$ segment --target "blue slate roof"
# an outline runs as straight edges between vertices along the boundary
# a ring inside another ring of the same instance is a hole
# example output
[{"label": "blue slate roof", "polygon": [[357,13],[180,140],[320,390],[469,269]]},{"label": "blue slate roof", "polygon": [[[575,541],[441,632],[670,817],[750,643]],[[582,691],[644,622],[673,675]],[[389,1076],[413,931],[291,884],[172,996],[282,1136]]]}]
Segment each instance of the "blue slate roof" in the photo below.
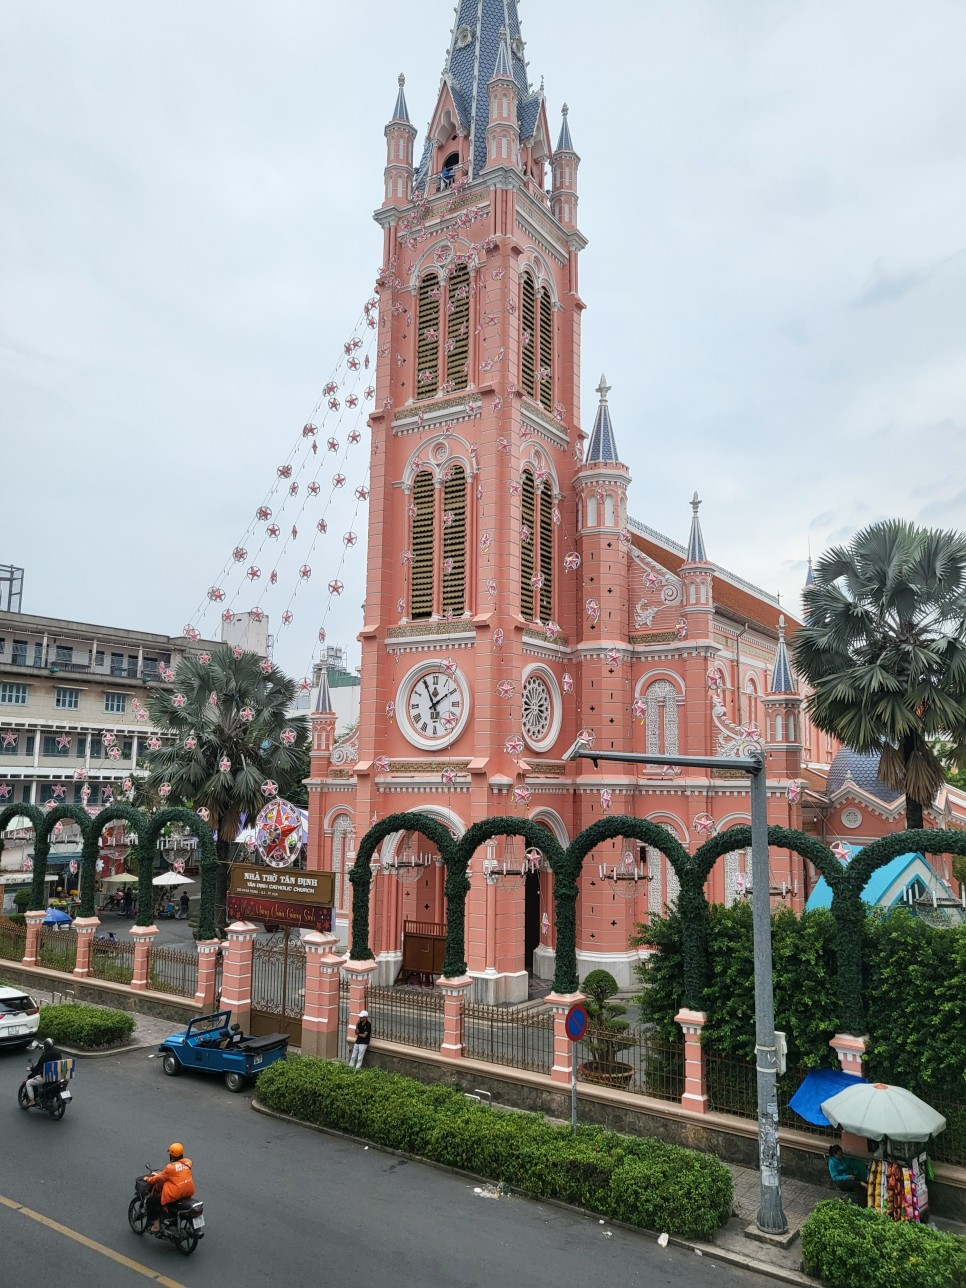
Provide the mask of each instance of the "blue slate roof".
[{"label": "blue slate roof", "polygon": [[321,672],[320,683],[315,705],[315,713],[322,714],[329,714],[333,713],[333,709],[328,680],[328,668],[324,667]]},{"label": "blue slate roof", "polygon": [[600,399],[594,424],[589,440],[584,464],[588,465],[595,464],[613,464],[619,462],[615,438],[607,398],[610,387],[606,383],[606,378],[602,375],[600,384],[597,389]]},{"label": "blue slate roof", "polygon": [[396,103],[392,118],[393,121],[402,121],[407,123],[411,123],[407,107],[404,89],[405,81],[405,77],[401,72],[398,78],[398,91]]},{"label": "blue slate roof", "polygon": [[568,105],[565,103],[562,108],[562,121],[560,133],[556,148],[556,152],[575,152],[570,132],[568,119],[569,109]]},{"label": "blue slate roof", "polygon": [[791,667],[785,636],[785,620],[782,614],[779,619],[779,640],[771,680],[770,693],[793,693],[797,692]]},{"label": "blue slate roof", "polygon": [[901,797],[901,793],[883,783],[878,777],[879,753],[860,753],[843,746],[835,756],[830,767],[826,787],[826,794],[831,795],[839,789],[849,777],[860,788],[886,805],[892,805]]},{"label": "blue slate roof", "polygon": [[[462,127],[471,133],[472,178],[478,176],[486,165],[486,131],[488,123],[488,84],[494,73],[500,53],[500,30],[506,31],[504,58],[509,61],[509,70],[519,89],[518,117],[521,141],[534,136],[543,95],[541,90],[531,91],[524,58],[518,51],[522,37],[516,0],[459,0],[450,47],[443,75],[449,82]],[[431,145],[427,139],[417,175],[417,188],[426,176]],[[468,41],[460,35],[463,31],[469,31]]]}]

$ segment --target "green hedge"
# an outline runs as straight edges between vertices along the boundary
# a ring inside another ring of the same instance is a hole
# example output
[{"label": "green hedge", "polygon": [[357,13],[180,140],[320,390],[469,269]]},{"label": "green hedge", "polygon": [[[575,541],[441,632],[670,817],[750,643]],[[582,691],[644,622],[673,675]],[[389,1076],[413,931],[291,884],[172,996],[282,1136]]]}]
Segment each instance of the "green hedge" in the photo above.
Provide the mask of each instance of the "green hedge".
[{"label": "green hedge", "polygon": [[881,1214],[835,1199],[819,1203],[802,1226],[801,1239],[805,1271],[833,1288],[956,1288],[966,1284],[966,1239],[937,1231],[912,1222],[895,1222]]},{"label": "green hedge", "polygon": [[631,1138],[587,1125],[574,1134],[534,1114],[505,1112],[468,1100],[461,1092],[441,1085],[430,1086],[377,1069],[355,1072],[337,1063],[295,1056],[270,1066],[258,1079],[257,1096],[267,1107],[316,1125],[331,1128],[525,1190],[536,1197],[558,1199],[640,1227],[690,1237],[710,1238],[731,1214],[732,1182],[730,1171],[717,1159],[649,1138]]},{"label": "green hedge", "polygon": [[90,1050],[124,1044],[131,1039],[136,1019],[128,1012],[77,1003],[67,1003],[60,1005],[49,1005],[41,1007],[39,1021],[39,1037],[50,1037],[56,1042],[70,1047]]}]

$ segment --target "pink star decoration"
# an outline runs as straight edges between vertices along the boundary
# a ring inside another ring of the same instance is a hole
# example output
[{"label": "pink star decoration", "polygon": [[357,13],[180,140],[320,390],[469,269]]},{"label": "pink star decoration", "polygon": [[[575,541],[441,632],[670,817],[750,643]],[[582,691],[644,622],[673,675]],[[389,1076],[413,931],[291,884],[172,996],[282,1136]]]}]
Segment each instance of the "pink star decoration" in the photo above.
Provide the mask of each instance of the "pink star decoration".
[{"label": "pink star decoration", "polygon": [[512,699],[515,693],[515,685],[511,680],[506,679],[499,682],[497,686],[497,692],[500,698],[506,700]]}]

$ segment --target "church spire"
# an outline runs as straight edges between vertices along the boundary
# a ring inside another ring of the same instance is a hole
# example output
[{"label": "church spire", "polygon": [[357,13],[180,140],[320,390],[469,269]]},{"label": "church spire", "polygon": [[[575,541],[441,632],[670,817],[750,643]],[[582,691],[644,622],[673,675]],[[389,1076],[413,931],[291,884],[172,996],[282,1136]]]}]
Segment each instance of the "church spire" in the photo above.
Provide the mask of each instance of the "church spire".
[{"label": "church spire", "polygon": [[785,636],[785,617],[781,615],[778,622],[779,636],[771,680],[770,692],[775,694],[796,693],[797,691],[792,672]]},{"label": "church spire", "polygon": [[607,398],[611,387],[606,382],[606,378],[603,374],[597,390],[600,400],[585,459],[585,464],[613,464],[619,461]]},{"label": "church spire", "polygon": [[404,88],[405,84],[405,75],[401,72],[398,77],[398,92],[395,106],[391,120],[411,124],[406,101]]},{"label": "church spire", "polygon": [[704,563],[708,562],[698,511],[701,501],[696,490],[691,501],[692,519],[686,558],[686,563]]},{"label": "church spire", "polygon": [[386,165],[384,171],[384,207],[393,206],[401,208],[411,200],[413,173],[413,147],[416,131],[410,121],[404,92],[405,76],[400,72],[398,79],[398,93],[392,118],[386,126],[384,132],[386,139]]},{"label": "church spire", "polygon": [[572,140],[568,121],[569,109],[568,105],[564,103],[561,110],[562,114],[562,120],[560,132],[555,152],[575,152]]},{"label": "church spire", "polygon": [[333,710],[328,681],[328,667],[324,665],[321,670],[319,686],[314,709],[314,714],[332,714]]}]

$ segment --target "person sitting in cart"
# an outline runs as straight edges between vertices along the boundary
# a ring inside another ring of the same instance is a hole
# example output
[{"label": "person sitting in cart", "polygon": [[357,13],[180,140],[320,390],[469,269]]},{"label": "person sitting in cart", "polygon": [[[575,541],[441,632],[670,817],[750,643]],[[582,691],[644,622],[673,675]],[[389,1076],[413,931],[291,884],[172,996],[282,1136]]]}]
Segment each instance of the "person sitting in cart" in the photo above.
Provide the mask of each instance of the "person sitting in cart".
[{"label": "person sitting in cart", "polygon": [[828,1159],[828,1170],[832,1181],[836,1188],[852,1197],[862,1206],[866,1206],[867,1202],[866,1184],[868,1173],[862,1162],[845,1156],[841,1144],[834,1144],[829,1148]]}]

